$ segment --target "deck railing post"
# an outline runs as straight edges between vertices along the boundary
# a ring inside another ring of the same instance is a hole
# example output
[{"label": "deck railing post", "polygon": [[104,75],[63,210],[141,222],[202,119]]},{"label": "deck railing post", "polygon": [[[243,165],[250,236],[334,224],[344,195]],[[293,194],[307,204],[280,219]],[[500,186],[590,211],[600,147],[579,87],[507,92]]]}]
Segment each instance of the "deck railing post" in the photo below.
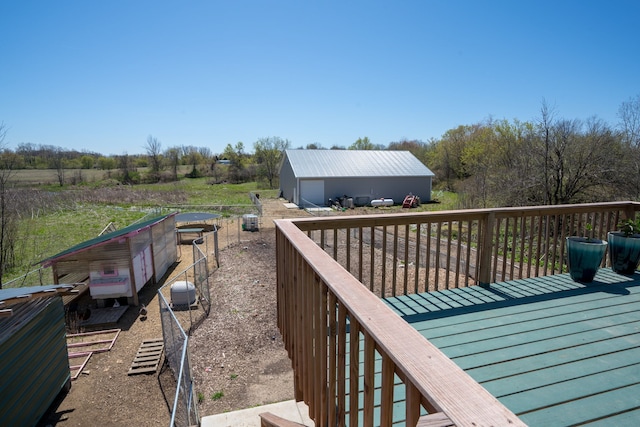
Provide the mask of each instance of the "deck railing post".
[{"label": "deck railing post", "polygon": [[478,277],[479,285],[486,288],[490,287],[491,277],[491,257],[493,246],[495,222],[495,212],[490,210],[479,224],[481,229],[479,234],[480,264],[478,267]]},{"label": "deck railing post", "polygon": [[[634,219],[636,214],[635,205],[631,205],[625,209],[624,212],[625,218],[623,219]],[[618,225],[616,224],[615,224],[616,226]]]}]

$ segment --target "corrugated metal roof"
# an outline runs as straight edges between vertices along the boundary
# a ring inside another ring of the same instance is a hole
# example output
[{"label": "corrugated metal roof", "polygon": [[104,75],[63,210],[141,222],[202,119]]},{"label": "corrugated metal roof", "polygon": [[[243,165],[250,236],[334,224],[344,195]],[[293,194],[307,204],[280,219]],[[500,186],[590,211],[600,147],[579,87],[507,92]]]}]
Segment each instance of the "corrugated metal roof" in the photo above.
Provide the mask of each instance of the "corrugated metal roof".
[{"label": "corrugated metal roof", "polygon": [[33,295],[41,296],[47,294],[53,296],[58,295],[58,292],[68,290],[73,288],[73,286],[67,285],[46,285],[42,286],[38,286],[15,288],[6,288],[0,289],[0,309],[5,301],[17,299],[23,299],[24,301],[31,300]]},{"label": "corrugated metal roof", "polygon": [[297,178],[381,177],[382,176],[434,176],[434,174],[409,151],[375,150],[286,150],[285,154],[288,159]]},{"label": "corrugated metal roof", "polygon": [[108,243],[114,240],[125,237],[132,236],[150,227],[155,224],[160,222],[170,216],[176,215],[176,213],[157,217],[138,223],[136,223],[110,233],[105,234],[81,243],[65,250],[55,255],[38,262],[45,267],[50,265],[58,259],[70,254]]},{"label": "corrugated metal roof", "polygon": [[66,384],[70,384],[70,372],[65,330],[65,313],[61,298],[44,298],[31,300],[13,307],[14,315],[0,321],[0,388],[2,395],[0,402],[0,411],[3,425],[12,426],[36,426]]}]

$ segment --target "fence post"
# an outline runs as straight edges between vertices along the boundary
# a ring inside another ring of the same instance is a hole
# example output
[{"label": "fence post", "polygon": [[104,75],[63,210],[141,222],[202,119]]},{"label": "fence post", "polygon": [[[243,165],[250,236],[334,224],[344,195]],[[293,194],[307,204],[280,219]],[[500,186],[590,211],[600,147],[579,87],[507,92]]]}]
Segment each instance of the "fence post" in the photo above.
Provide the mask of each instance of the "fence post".
[{"label": "fence post", "polygon": [[480,239],[478,245],[481,252],[480,255],[480,261],[478,277],[479,285],[487,289],[490,285],[491,279],[491,262],[493,243],[493,239],[495,223],[495,211],[490,211],[480,223],[481,227]]}]

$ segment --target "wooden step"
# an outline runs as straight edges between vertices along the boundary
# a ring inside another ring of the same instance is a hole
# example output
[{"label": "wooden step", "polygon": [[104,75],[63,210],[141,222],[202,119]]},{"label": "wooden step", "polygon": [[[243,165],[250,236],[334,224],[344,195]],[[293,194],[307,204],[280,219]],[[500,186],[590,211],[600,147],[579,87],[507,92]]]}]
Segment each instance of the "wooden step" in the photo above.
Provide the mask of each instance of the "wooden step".
[{"label": "wooden step", "polygon": [[162,338],[157,338],[143,341],[140,346],[129,370],[128,375],[132,375],[144,373],[156,373],[162,357],[164,344]]},{"label": "wooden step", "polygon": [[269,412],[261,413],[259,415],[261,419],[261,427],[306,427],[302,424],[285,419]]}]

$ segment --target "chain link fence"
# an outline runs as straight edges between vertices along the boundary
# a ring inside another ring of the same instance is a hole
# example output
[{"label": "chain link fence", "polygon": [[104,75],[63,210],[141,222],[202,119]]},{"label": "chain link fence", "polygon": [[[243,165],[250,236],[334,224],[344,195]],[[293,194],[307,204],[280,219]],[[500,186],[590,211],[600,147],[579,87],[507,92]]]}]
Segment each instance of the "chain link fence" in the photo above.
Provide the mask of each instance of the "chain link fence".
[{"label": "chain link fence", "polygon": [[171,415],[170,426],[183,427],[200,424],[197,408],[197,402],[193,395],[194,390],[190,367],[188,352],[188,337],[174,314],[170,304],[161,292],[158,293],[166,361],[176,380],[176,387]]},{"label": "chain link fence", "polygon": [[210,276],[213,269],[218,268],[218,231],[217,227],[212,231],[192,241],[190,250],[180,248],[181,256],[192,255],[193,264],[175,275],[158,290],[158,295],[166,361],[176,381],[176,387],[170,426],[183,427],[200,424],[197,409],[197,398],[194,394],[193,380],[189,361],[188,342],[191,332],[209,315],[211,307]]}]

